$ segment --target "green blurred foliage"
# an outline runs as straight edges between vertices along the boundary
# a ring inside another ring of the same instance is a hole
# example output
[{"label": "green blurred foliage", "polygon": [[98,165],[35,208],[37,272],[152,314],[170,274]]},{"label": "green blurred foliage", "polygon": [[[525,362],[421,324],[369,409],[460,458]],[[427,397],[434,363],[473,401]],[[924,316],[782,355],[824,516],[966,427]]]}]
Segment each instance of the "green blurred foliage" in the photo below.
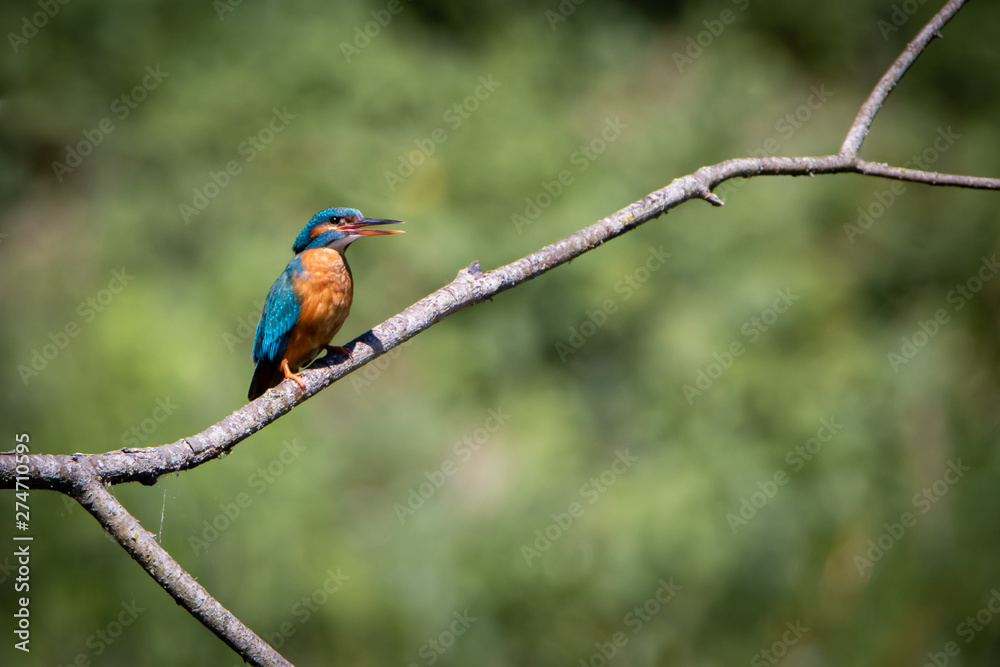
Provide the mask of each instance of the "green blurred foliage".
[{"label": "green blurred foliage", "polygon": [[[997,335],[1000,280],[976,281],[984,260],[997,253],[995,193],[904,185],[854,175],[808,179],[764,178],[724,185],[725,208],[692,202],[550,274],[440,323],[393,355],[357,372],[210,464],[142,486],[116,486],[114,493],[219,600],[296,664],[599,665],[618,639],[611,665],[768,665],[771,649],[784,665],[911,665],[955,642],[962,665],[996,665],[1000,626],[986,606],[1000,582]],[[8,50],[0,62],[0,278],[3,439],[27,431],[35,452],[73,453],[168,442],[198,432],[241,406],[251,373],[250,340],[262,297],[289,257],[293,237],[313,212],[334,204],[408,221],[407,236],[358,242],[349,252],[358,286],[354,311],[336,343],[344,343],[445,283],[474,259],[491,269],[556,240],[703,165],[765,149],[788,155],[835,153],[862,99],[937,4],[911,1],[912,19],[890,1],[618,3],[528,3],[222,3],[137,1],[121,5],[73,0],[23,42],[12,42],[43,3],[6,2],[0,9]],[[232,652],[173,603],[80,508],[55,493],[32,492],[32,652],[26,656],[11,647],[13,495],[7,491],[2,546],[3,665],[228,665],[240,662]],[[970,3],[895,90],[862,151],[867,158],[902,163],[923,154],[937,170],[1000,176],[998,4]],[[166,73],[131,108],[121,98],[141,86],[151,68]],[[72,150],[89,153],[68,173],[53,167]],[[181,213],[206,188],[213,196],[195,216]],[[893,362],[905,339],[922,344],[911,359]],[[386,178],[408,160],[419,163],[400,184]],[[969,469],[952,485],[941,479],[958,462]],[[565,170],[571,179],[554,198],[545,193]],[[665,604],[655,601],[670,582],[682,587]],[[500,85],[475,99],[481,78]],[[770,310],[786,289],[788,309]]]}]

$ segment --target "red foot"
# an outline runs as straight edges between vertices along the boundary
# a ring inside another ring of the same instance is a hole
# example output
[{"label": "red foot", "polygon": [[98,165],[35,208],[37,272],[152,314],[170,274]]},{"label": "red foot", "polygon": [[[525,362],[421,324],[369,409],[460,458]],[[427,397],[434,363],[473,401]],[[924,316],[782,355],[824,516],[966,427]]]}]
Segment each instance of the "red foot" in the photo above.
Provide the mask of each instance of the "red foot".
[{"label": "red foot", "polygon": [[299,373],[291,373],[287,359],[283,359],[281,363],[281,368],[283,371],[286,379],[291,379],[297,383],[301,390],[306,391],[306,386],[304,380],[301,378]]}]

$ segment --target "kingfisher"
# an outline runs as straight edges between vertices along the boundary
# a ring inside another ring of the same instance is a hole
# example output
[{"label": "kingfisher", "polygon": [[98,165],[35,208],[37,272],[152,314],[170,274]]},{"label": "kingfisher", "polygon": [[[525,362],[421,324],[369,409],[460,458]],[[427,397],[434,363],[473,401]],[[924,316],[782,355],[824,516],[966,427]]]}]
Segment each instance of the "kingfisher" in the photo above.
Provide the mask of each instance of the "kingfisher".
[{"label": "kingfisher", "polygon": [[292,247],[295,254],[269,290],[257,328],[252,355],[256,367],[247,396],[252,401],[285,379],[292,379],[305,391],[305,385],[298,370],[310,362],[321,352],[351,354],[346,348],[329,344],[347,318],[353,299],[353,277],[344,253],[352,242],[363,236],[401,234],[402,230],[370,229],[375,226],[403,223],[397,220],[365,218],[359,210],[352,208],[328,208],[314,215],[298,235]]}]

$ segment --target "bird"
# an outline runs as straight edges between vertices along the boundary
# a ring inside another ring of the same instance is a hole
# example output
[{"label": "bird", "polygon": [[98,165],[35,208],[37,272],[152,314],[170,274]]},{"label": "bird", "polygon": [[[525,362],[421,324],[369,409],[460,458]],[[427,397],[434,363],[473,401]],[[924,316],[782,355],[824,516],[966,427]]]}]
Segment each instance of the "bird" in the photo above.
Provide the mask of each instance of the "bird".
[{"label": "bird", "polygon": [[399,220],[365,218],[358,209],[337,207],[324,209],[312,217],[296,238],[292,247],[294,255],[268,292],[256,330],[252,358],[256,366],[248,393],[249,400],[254,400],[285,379],[291,379],[304,391],[306,387],[299,370],[324,350],[329,354],[335,352],[349,356],[350,350],[329,344],[345,322],[353,302],[353,277],[344,253],[350,244],[361,237],[400,234],[402,230],[374,228],[381,225],[404,224]]}]

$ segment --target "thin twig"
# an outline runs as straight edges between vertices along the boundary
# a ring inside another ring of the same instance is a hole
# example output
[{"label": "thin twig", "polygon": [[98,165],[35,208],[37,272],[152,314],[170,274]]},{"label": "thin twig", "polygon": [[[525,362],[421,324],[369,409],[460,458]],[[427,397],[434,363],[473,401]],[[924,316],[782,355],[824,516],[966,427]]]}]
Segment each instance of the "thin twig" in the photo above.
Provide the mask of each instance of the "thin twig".
[{"label": "thin twig", "polygon": [[889,94],[933,38],[940,37],[940,31],[962,7],[967,0],[949,0],[945,5],[907,46],[874,88],[868,98],[862,105],[854,121],[840,150],[840,154],[857,156],[861,146],[869,131],[875,116],[882,107]]}]

